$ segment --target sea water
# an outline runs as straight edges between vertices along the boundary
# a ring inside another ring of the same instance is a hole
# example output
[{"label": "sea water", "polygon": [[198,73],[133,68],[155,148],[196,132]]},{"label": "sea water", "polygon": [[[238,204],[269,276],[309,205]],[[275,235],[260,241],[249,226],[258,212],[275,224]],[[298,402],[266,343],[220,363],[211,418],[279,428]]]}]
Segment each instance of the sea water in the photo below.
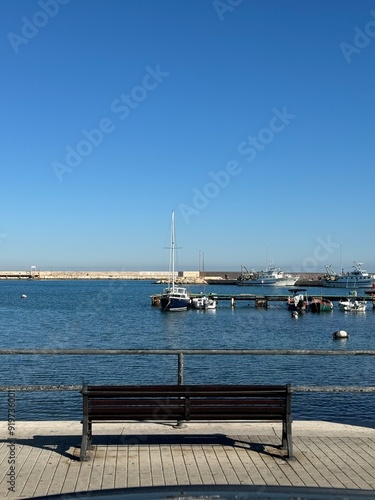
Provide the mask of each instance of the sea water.
[{"label": "sea water", "polygon": [[[184,312],[164,312],[152,306],[150,296],[161,292],[163,286],[148,281],[92,280],[39,281],[35,280],[5,280],[0,283],[0,349],[232,349],[375,350],[375,314],[370,301],[366,313],[345,313],[339,310],[337,301],[332,312],[301,314],[298,319],[293,319],[284,302],[270,302],[268,309],[256,309],[253,301],[238,301],[233,309],[228,301],[220,301],[216,310],[191,310]],[[184,383],[226,383],[314,385],[375,386],[374,356],[304,356],[186,355],[184,359]],[[1,355],[0,385],[79,385],[85,382],[92,384],[136,384],[177,383],[177,357],[169,355],[90,356],[86,355],[39,355]],[[293,398],[293,419],[298,420],[321,420],[375,427],[375,393],[294,393]],[[82,398],[78,391],[70,392],[16,392],[17,420],[61,420],[82,418]],[[230,294],[254,293],[265,294],[265,287],[212,286],[190,286],[191,292],[210,292]],[[307,293],[347,295],[349,291],[311,288]],[[0,420],[7,420],[6,403],[7,393],[0,394]],[[272,295],[288,294],[288,289],[267,287],[266,293]],[[332,334],[337,330],[346,330],[349,334],[348,339],[334,340]]]}]

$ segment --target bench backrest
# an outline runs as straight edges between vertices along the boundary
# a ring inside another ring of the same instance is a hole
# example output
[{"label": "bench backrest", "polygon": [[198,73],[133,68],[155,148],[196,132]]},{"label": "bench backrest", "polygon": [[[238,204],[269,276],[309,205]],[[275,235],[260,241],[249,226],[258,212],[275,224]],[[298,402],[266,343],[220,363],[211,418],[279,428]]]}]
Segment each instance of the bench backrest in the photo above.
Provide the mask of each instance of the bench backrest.
[{"label": "bench backrest", "polygon": [[132,420],[210,420],[285,420],[287,415],[291,415],[291,391],[289,385],[144,385],[100,386],[84,385],[82,391],[84,399],[84,414],[90,418],[98,420],[127,419]]}]

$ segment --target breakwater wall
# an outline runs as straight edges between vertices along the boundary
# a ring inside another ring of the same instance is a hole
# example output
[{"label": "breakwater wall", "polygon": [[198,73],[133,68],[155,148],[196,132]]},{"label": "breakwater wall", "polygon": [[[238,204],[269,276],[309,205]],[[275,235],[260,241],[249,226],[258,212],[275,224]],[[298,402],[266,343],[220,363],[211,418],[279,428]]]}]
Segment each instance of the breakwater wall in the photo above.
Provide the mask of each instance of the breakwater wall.
[{"label": "breakwater wall", "polygon": [[[167,271],[75,271],[41,271],[37,270],[29,271],[0,271],[0,280],[36,279],[41,280],[108,280],[112,279],[129,280],[168,280],[169,274]],[[212,278],[236,280],[240,275],[240,271],[197,271],[195,272],[182,272],[178,273],[178,282],[203,283],[205,277]],[[298,274],[300,278],[296,285],[301,286],[313,286],[320,283],[318,279],[321,275],[317,273],[289,273],[294,275]]]},{"label": "breakwater wall", "polygon": [[165,279],[169,276],[169,272],[159,271],[35,271],[31,272],[21,271],[0,271],[0,279],[29,279],[52,280],[61,280],[68,279],[72,280],[77,279],[81,280],[84,279],[117,279],[144,280]]}]

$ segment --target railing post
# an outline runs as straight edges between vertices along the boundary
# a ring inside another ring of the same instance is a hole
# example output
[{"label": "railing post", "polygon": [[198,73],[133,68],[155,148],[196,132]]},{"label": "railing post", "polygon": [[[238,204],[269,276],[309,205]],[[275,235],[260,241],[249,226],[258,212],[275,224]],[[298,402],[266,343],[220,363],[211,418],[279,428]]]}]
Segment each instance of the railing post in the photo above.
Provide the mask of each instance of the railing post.
[{"label": "railing post", "polygon": [[[178,385],[183,385],[184,381],[184,357],[183,353],[179,352],[178,355]],[[173,427],[177,428],[181,428],[186,427],[188,426],[184,423],[184,420],[178,420],[175,426]],[[184,399],[185,400],[185,404],[186,406],[186,401],[185,397],[181,397],[180,399]]]},{"label": "railing post", "polygon": [[178,385],[182,385],[184,382],[184,372],[183,374],[184,368],[184,356],[182,352],[178,353]]}]

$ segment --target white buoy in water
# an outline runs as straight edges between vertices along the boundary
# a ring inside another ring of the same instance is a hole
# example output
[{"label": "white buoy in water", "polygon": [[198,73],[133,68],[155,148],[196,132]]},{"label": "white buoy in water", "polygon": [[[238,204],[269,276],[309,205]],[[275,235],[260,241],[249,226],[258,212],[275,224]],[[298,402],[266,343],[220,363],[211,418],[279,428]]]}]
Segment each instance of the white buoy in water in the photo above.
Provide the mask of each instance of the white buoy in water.
[{"label": "white buoy in water", "polygon": [[293,311],[291,315],[292,317],[292,318],[296,319],[300,316],[299,315],[297,311]]},{"label": "white buoy in water", "polygon": [[342,330],[340,330],[333,333],[333,337],[334,339],[338,339],[347,338],[349,335],[346,331]]},{"label": "white buoy in water", "polygon": [[27,295],[26,294],[22,294],[21,297],[22,298],[27,298]]}]

